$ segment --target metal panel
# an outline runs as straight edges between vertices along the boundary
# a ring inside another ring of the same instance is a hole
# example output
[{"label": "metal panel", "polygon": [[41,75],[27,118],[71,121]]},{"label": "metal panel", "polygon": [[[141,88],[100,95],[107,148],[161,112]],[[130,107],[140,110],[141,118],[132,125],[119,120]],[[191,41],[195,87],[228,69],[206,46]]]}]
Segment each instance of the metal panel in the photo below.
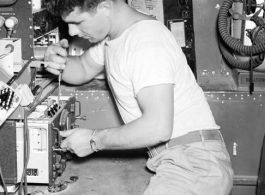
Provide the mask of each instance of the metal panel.
[{"label": "metal panel", "polygon": [[221,55],[218,44],[217,29],[217,18],[219,10],[217,6],[222,4],[223,0],[213,0],[209,1],[201,0],[193,0],[194,23],[195,41],[196,60],[197,70],[199,71],[208,70],[209,72],[216,71],[220,72]]},{"label": "metal panel", "polygon": [[0,155],[1,159],[0,160],[0,166],[6,183],[10,184],[14,184],[18,182],[17,179],[17,157],[16,136],[16,127],[14,122],[12,122],[6,121],[0,128]]},{"label": "metal panel", "polygon": [[[14,38],[21,38],[22,42],[22,57],[25,61],[26,60],[30,59],[33,55],[33,38],[34,30],[33,25],[32,4],[31,0],[26,1],[24,0],[19,0],[13,5],[9,7],[1,7],[0,10],[0,15],[4,17],[6,19],[12,16],[17,18],[18,19],[18,23],[14,30],[16,31],[13,35]],[[0,34],[0,38],[5,38],[6,36],[6,29],[2,27],[2,30]]]},{"label": "metal panel", "polygon": [[221,131],[227,146],[228,151],[230,155],[235,174],[234,181],[234,185],[256,185],[258,176],[261,153],[262,146],[265,129],[265,121],[263,117],[265,113],[265,93],[255,93],[251,95],[247,93],[237,92],[209,92],[205,94],[215,117],[217,124],[221,126]]},{"label": "metal panel", "polygon": [[252,186],[234,186],[230,194],[228,195],[256,195],[256,187]]},{"label": "metal panel", "polygon": [[234,78],[234,74],[231,68],[226,63],[223,59],[219,47],[218,38],[219,38],[218,34],[217,21],[219,10],[224,0],[213,0],[209,1],[203,0],[193,0],[194,29],[195,37],[196,64],[197,72],[197,79],[200,86],[205,90],[233,90],[237,89],[236,82]]},{"label": "metal panel", "polygon": [[86,116],[86,120],[77,120],[76,123],[81,127],[93,129],[100,129],[120,126],[123,123],[114,101],[113,97],[108,90],[106,85],[106,81],[101,80],[94,80],[87,84],[80,87],[76,87],[62,86],[62,95],[68,95],[75,96],[77,101],[80,101],[81,105],[81,118]]}]

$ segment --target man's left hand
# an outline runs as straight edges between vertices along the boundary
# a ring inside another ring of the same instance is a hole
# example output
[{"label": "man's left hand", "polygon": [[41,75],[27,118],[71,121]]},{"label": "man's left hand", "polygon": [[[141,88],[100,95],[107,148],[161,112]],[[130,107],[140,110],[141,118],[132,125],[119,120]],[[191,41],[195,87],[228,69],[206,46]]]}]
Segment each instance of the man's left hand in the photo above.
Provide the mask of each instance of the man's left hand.
[{"label": "man's left hand", "polygon": [[61,144],[61,148],[67,149],[68,150],[80,157],[82,157],[90,155],[94,151],[91,149],[90,142],[91,138],[93,131],[93,130],[81,128],[76,128],[74,129],[73,129],[65,131],[61,131],[60,134],[63,137],[65,137]]}]

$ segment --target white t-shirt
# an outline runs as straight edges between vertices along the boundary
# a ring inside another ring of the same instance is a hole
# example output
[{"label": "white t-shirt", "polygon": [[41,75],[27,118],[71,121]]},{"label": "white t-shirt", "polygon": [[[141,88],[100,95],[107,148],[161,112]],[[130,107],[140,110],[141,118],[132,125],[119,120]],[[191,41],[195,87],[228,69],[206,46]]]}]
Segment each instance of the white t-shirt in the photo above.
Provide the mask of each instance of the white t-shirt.
[{"label": "white t-shirt", "polygon": [[185,134],[191,131],[207,129],[219,129],[220,127],[216,124],[207,101],[201,88],[197,83],[193,74],[187,63],[186,58],[182,50],[177,44],[172,34],[161,22],[154,20],[146,20],[135,23],[120,36],[113,40],[106,39],[95,46],[90,48],[90,53],[92,57],[98,64],[105,65],[108,81],[116,102],[118,108],[122,118],[126,124],[140,117],[142,113],[136,98],[139,91],[146,87],[161,84],[170,83],[174,84],[174,122],[172,138]]}]

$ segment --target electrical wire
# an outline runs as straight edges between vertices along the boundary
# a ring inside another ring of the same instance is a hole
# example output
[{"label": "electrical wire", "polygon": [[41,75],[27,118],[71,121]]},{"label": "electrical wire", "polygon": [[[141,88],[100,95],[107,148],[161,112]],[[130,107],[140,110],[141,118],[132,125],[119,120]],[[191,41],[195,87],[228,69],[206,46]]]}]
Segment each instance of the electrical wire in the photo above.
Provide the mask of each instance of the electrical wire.
[{"label": "electrical wire", "polygon": [[[31,109],[37,104],[38,104],[43,92],[43,88],[39,85],[38,85],[34,88],[38,87],[38,89],[35,94],[34,92],[33,94],[35,97],[33,102],[28,106],[30,109],[29,113],[30,112],[34,111]],[[36,94],[37,92],[37,96]]]},{"label": "electrical wire", "polygon": [[4,195],[8,195],[8,192],[7,187],[5,183],[3,175],[1,170],[1,166],[0,168],[0,179],[1,179],[4,191]]},{"label": "electrical wire", "polygon": [[36,67],[32,67],[32,70],[35,70],[31,72],[33,72],[33,73],[31,77],[31,80],[28,86],[30,87],[28,88],[32,89],[33,84],[35,84],[35,80],[37,73],[37,68]]},{"label": "electrical wire", "polygon": [[23,125],[24,133],[24,165],[23,172],[21,178],[19,190],[19,195],[22,195],[23,182],[24,184],[24,194],[27,195],[27,178],[26,171],[28,164],[30,156],[30,142],[29,137],[28,120],[27,120],[29,108],[25,107],[24,110],[24,127]]},{"label": "electrical wire", "polygon": [[24,65],[23,66],[21,70],[16,74],[18,75],[14,75],[6,84],[10,86],[11,86],[16,79],[18,79],[30,64],[31,62],[36,60],[37,59],[33,58],[29,60],[28,60],[26,64]]},{"label": "electrical wire", "polygon": [[250,63],[250,94],[252,94],[254,90],[254,83],[253,78],[254,80],[253,75],[253,54],[251,49]]}]

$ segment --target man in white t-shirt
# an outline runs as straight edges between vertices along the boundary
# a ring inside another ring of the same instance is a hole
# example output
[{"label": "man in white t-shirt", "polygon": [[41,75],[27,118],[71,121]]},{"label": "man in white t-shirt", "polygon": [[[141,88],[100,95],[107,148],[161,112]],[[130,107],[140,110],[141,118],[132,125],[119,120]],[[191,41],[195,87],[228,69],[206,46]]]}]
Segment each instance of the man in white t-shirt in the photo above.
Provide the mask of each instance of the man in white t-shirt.
[{"label": "man in white t-shirt", "polygon": [[71,84],[84,84],[99,74],[105,68],[109,85],[120,113],[125,124],[119,127],[106,129],[94,130],[79,128],[60,133],[65,138],[60,147],[71,151],[82,157],[101,150],[113,150],[141,148],[145,147],[149,149],[149,158],[147,164],[148,168],[156,173],[151,179],[144,195],[189,195],[224,195],[229,194],[233,183],[233,171],[231,167],[230,159],[220,132],[220,127],[216,124],[203,92],[196,82],[195,78],[188,65],[185,56],[169,30],[160,22],[131,8],[122,0],[90,0],[80,1],[63,0],[59,2],[60,13],[63,20],[68,23],[70,35],[84,38],[95,44],[82,55],[78,57],[68,56],[65,50],[68,46],[67,40],[61,40],[59,44],[49,46],[45,54],[45,61],[51,61],[46,69],[53,74],[59,74],[59,69],[63,69],[62,79]]}]

